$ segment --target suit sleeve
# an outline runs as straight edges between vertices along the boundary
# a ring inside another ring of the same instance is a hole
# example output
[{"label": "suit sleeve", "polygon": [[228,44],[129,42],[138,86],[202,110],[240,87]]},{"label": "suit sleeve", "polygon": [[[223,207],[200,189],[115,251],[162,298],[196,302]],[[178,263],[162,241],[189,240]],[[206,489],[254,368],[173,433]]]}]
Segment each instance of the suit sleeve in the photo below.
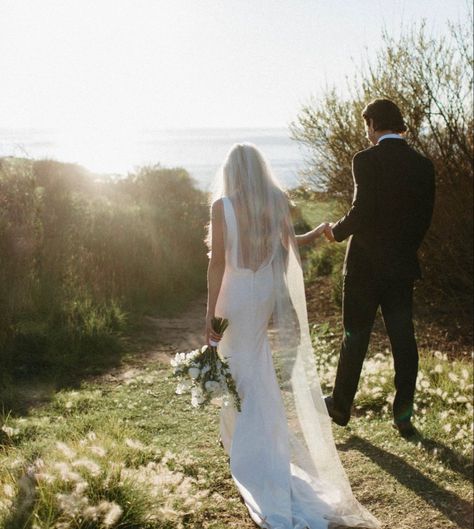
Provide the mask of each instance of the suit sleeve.
[{"label": "suit sleeve", "polygon": [[429,165],[426,172],[426,178],[423,199],[417,212],[417,221],[416,230],[414,230],[413,244],[417,250],[419,248],[430,226],[433,214],[435,198],[435,176],[434,167],[431,161],[429,161]]},{"label": "suit sleeve", "polygon": [[333,225],[333,234],[336,241],[341,242],[356,232],[362,227],[367,225],[373,215],[375,200],[373,185],[373,180],[371,177],[371,170],[366,156],[363,152],[357,154],[353,159],[352,166],[352,170],[354,182],[354,195],[352,205],[348,213]]}]

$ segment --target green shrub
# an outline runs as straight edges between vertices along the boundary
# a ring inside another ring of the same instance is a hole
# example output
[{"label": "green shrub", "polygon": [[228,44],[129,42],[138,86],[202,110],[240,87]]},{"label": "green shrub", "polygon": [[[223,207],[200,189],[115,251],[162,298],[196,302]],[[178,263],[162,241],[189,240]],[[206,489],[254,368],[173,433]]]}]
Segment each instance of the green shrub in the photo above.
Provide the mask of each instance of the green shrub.
[{"label": "green shrub", "polygon": [[396,39],[384,34],[377,54],[366,62],[355,78],[349,81],[348,96],[343,96],[335,89],[328,90],[321,99],[311,101],[303,107],[292,127],[293,137],[305,145],[312,152],[306,173],[314,189],[322,190],[346,209],[350,204],[353,193],[351,161],[356,152],[368,147],[361,112],[367,103],[377,97],[388,97],[399,105],[408,127],[407,139],[414,147],[433,161],[435,167],[437,194],[432,225],[420,250],[425,275],[424,292],[427,299],[440,305],[455,305],[455,313],[472,314],[473,276],[472,240],[473,236],[473,83],[472,14],[467,15],[465,22],[451,27],[447,37],[430,35],[424,25],[414,26]]},{"label": "green shrub", "polygon": [[47,160],[33,161],[9,158],[0,160],[0,365],[0,387],[12,382],[12,378],[39,374],[61,379],[115,363],[120,357],[119,335],[129,320],[127,315],[148,310],[164,311],[177,306],[205,287],[206,251],[203,242],[208,213],[207,198],[183,169],[166,169],[158,165],[142,168],[124,178],[98,178],[79,166]]}]

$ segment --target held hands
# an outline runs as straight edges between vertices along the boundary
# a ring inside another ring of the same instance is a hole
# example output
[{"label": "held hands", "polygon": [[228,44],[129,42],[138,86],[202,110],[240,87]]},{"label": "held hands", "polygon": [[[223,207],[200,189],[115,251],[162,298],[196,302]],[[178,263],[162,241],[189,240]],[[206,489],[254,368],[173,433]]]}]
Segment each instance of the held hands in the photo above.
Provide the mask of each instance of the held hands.
[{"label": "held hands", "polygon": [[313,230],[313,235],[314,239],[319,238],[323,233],[326,238],[328,242],[335,242],[334,236],[332,231],[332,227],[331,223],[327,222],[323,222]]},{"label": "held hands", "polygon": [[325,223],[325,225],[324,234],[328,242],[335,242],[335,239],[333,234],[332,225],[329,223]]}]

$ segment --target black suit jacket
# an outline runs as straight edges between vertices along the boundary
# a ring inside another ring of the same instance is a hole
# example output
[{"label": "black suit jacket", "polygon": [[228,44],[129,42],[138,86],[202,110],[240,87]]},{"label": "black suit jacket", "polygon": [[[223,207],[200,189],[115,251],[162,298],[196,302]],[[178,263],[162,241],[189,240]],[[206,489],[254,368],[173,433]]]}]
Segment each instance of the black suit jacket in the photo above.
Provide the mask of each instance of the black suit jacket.
[{"label": "black suit jacket", "polygon": [[397,278],[414,279],[422,277],[417,255],[417,251],[431,222],[434,201],[435,187],[434,169],[432,162],[410,147],[405,140],[386,138],[376,145],[356,154],[353,159],[354,197],[351,210],[333,226],[333,233],[337,242],[352,236],[348,245],[344,266],[344,274],[357,276],[369,274],[380,278],[393,279]]}]

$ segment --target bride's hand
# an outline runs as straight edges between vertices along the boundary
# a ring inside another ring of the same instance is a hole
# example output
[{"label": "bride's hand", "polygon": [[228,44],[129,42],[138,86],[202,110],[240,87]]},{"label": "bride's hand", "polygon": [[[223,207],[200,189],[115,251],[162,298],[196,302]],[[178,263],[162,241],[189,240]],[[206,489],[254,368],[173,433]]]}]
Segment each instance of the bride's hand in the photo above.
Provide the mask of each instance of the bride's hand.
[{"label": "bride's hand", "polygon": [[212,320],[213,316],[206,316],[206,320],[205,337],[207,345],[211,345],[209,341],[218,342],[221,340],[222,336],[218,334],[213,330],[212,325]]},{"label": "bride's hand", "polygon": [[328,222],[324,222],[322,223],[314,229],[314,239],[318,238],[326,231],[329,224]]}]

